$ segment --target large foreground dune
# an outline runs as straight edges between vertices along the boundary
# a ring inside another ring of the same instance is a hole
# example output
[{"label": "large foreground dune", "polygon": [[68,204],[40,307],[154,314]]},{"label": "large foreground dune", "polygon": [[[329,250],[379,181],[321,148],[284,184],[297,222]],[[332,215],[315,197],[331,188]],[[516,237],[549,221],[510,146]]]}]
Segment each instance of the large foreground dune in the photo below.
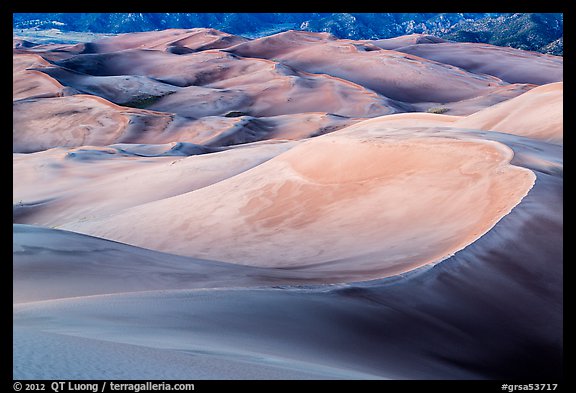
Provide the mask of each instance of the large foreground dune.
[{"label": "large foreground dune", "polygon": [[[435,379],[524,379],[528,371],[532,378],[558,378],[561,366],[562,307],[561,238],[551,235],[562,230],[562,212],[556,208],[561,201],[561,179],[540,173],[536,185],[518,207],[471,247],[429,270],[403,278],[332,287],[247,289],[228,291],[180,290],[111,295],[28,303],[15,306],[15,378],[72,378],[76,377],[141,378],[145,370],[160,378],[258,378]],[[46,368],[38,346],[48,349],[51,367]],[[76,332],[73,336],[66,334],[68,325],[76,326]],[[131,365],[136,360],[139,365],[137,371]],[[90,355],[79,356],[86,349]],[[175,363],[167,369],[167,361]]]},{"label": "large foreground dune", "polygon": [[[532,186],[534,178],[531,172],[507,165],[513,154],[503,146],[479,141],[466,141],[420,135],[395,140],[379,137],[353,137],[349,134],[341,137],[323,136],[301,144],[255,168],[229,179],[193,192],[132,208],[105,217],[64,223],[61,228],[172,253],[251,265],[284,267],[318,264],[347,258],[350,264],[377,262],[380,270],[388,274],[401,272],[422,264],[440,260],[479,237],[516,204]],[[144,220],[153,220],[154,226],[145,225]]]},{"label": "large foreground dune", "polygon": [[210,29],[174,29],[128,34],[75,45],[36,44],[15,38],[13,64],[13,221],[14,379],[460,379],[555,380],[562,375],[563,113],[562,58],[480,44],[460,44],[422,35],[359,41],[338,39],[328,34],[291,31],[251,40]]}]

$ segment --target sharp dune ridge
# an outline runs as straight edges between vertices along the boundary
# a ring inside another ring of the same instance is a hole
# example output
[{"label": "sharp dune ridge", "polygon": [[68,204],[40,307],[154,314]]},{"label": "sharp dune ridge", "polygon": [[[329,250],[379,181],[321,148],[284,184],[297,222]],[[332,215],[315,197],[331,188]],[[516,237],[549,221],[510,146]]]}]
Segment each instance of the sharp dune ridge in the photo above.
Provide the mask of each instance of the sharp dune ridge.
[{"label": "sharp dune ridge", "polygon": [[14,379],[467,379],[554,380],[562,376],[563,108],[563,57],[475,43],[459,43],[419,34],[380,40],[339,39],[327,33],[288,31],[252,40],[212,29],[197,28],[129,33],[78,44],[37,44],[13,37],[13,185]]}]

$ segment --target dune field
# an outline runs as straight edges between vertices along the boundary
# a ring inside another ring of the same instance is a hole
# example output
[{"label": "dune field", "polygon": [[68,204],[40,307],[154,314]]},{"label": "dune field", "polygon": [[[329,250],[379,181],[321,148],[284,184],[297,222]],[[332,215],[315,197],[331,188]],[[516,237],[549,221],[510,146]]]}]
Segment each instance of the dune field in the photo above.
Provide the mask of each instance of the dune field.
[{"label": "dune field", "polygon": [[377,40],[339,39],[327,33],[289,31],[251,40],[205,27],[122,34],[77,44],[37,44],[13,37],[13,379],[500,379],[545,381],[562,377],[563,335],[563,57],[484,44],[454,42],[422,34]]}]

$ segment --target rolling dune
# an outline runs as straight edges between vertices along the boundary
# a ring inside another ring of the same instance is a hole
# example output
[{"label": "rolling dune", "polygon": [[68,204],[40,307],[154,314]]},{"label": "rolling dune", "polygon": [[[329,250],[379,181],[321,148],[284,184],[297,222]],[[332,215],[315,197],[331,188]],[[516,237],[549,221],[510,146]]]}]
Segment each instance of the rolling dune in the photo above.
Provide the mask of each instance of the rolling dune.
[{"label": "rolling dune", "polygon": [[[13,130],[13,152],[18,153],[29,153],[57,147],[106,146],[117,143],[142,144],[160,144],[184,142],[212,147],[226,146],[277,138],[292,139],[297,135],[312,136],[339,129],[360,119],[350,118],[322,113],[294,114],[294,120],[289,116],[281,116],[257,118],[243,115],[231,117],[207,116],[196,119],[171,113],[118,106],[97,96],[77,95],[39,100],[35,99],[18,101],[13,104],[14,111]],[[283,127],[303,117],[307,119],[305,124],[296,129]]]},{"label": "rolling dune", "polygon": [[[503,84],[499,78],[487,75],[473,74],[452,66],[391,50],[374,50],[378,47],[365,47],[342,40],[324,39],[323,33],[308,33],[292,31],[239,44],[226,50],[236,55],[274,59],[292,67],[312,73],[323,73],[351,81],[392,99],[409,103],[420,102],[451,102],[474,97]],[[269,47],[276,48],[270,52]],[[306,39],[312,35],[314,39]]]},{"label": "rolling dune", "polygon": [[557,381],[563,376],[563,58],[475,43],[456,43],[420,34],[377,40],[338,39],[327,33],[288,31],[253,40],[210,29],[194,28],[125,34],[77,44],[41,44],[13,37],[13,379],[440,379]]},{"label": "rolling dune", "polygon": [[398,47],[394,50],[447,64],[450,64],[474,73],[493,75],[509,83],[528,83],[540,85],[550,83],[563,81],[563,61],[562,57],[525,51],[513,48],[493,46],[488,44],[445,42],[432,45],[423,45],[419,43],[403,47]]},{"label": "rolling dune", "polygon": [[[123,294],[27,303],[15,306],[15,344],[19,351],[15,361],[14,376],[41,375],[50,378],[69,376],[78,369],[90,375],[120,375],[125,378],[138,378],[140,374],[125,365],[117,370],[109,364],[123,364],[127,353],[146,364],[158,356],[162,359],[184,353],[195,363],[214,362],[209,373],[202,367],[190,367],[185,375],[192,379],[223,379],[239,375],[249,378],[280,379],[290,378],[305,379],[308,372],[320,379],[524,379],[529,374],[533,378],[561,378],[562,296],[561,239],[554,235],[562,230],[562,212],[556,209],[562,198],[561,179],[539,173],[535,186],[520,205],[473,245],[433,268],[407,277],[330,287],[245,289],[208,291],[180,290]],[[58,356],[47,371],[36,348],[41,344],[53,347]],[[184,357],[168,370],[160,366],[151,373],[167,379],[187,363]],[[98,358],[76,356],[85,346],[102,354]],[[81,332],[72,336],[65,331],[70,324]],[[276,367],[278,375],[269,374],[268,366]],[[99,340],[120,345],[116,347],[99,344]],[[233,364],[232,370],[220,367]]]},{"label": "rolling dune", "polygon": [[92,42],[85,46],[84,53],[98,53],[115,52],[128,49],[153,49],[178,54],[182,54],[211,49],[223,49],[229,46],[248,41],[246,38],[229,34],[218,30],[205,28],[195,28],[191,29],[167,29],[162,31],[158,31],[122,34],[117,36],[104,38]]},{"label": "rolling dune", "polygon": [[[152,145],[146,145],[148,154],[132,145],[112,145],[106,148],[89,147],[70,149],[53,149],[35,154],[33,159],[21,154],[14,158],[14,170],[19,173],[19,181],[12,186],[16,215],[20,215],[18,222],[52,227],[75,221],[82,221],[92,217],[101,217],[131,207],[187,193],[219,182],[229,177],[233,177],[268,160],[293,146],[293,142],[248,146],[210,154],[185,154],[181,156],[164,156],[160,153],[170,151],[171,146],[156,146],[159,154],[151,154]],[[36,184],[45,182],[49,183],[39,191]],[[141,179],[156,179],[152,183]]]},{"label": "rolling dune", "polygon": [[[257,116],[270,116],[306,112],[326,112],[355,117],[368,117],[393,113],[401,109],[403,105],[348,81],[326,75],[317,75],[299,72],[275,62],[259,59],[240,59],[236,57],[224,56],[219,52],[202,52],[188,55],[184,58],[155,51],[119,52],[98,55],[82,55],[61,63],[61,67],[45,68],[45,72],[61,82],[82,92],[98,95],[119,104],[130,106],[139,104],[151,109],[175,113],[192,118],[215,115],[225,115],[233,110]],[[318,94],[324,96],[323,100],[314,99]],[[180,69],[176,69],[172,64],[176,64]],[[184,69],[181,64],[189,64]]]},{"label": "rolling dune", "polygon": [[65,91],[70,90],[51,77],[37,70],[38,68],[45,67],[49,65],[42,57],[32,54],[13,55],[13,100],[19,100],[29,98],[56,97],[64,95]]},{"label": "rolling dune", "polygon": [[[242,174],[197,191],[137,207],[104,218],[62,224],[61,228],[166,252],[257,266],[298,266],[325,263],[333,260],[357,258],[359,263],[377,260],[381,274],[396,274],[443,258],[480,236],[517,203],[531,187],[534,179],[531,172],[507,165],[512,153],[499,145],[482,142],[406,136],[399,139],[327,135],[299,145],[261,165]],[[163,235],[142,223],[139,218],[153,221],[164,229]],[[476,204],[473,212],[467,207],[472,203]],[[341,157],[338,161],[331,160],[333,156]],[[363,130],[361,123],[353,127]]]},{"label": "rolling dune", "polygon": [[456,122],[454,126],[503,132],[526,136],[554,143],[563,144],[563,82],[558,82],[537,87],[524,94],[477,112]]}]

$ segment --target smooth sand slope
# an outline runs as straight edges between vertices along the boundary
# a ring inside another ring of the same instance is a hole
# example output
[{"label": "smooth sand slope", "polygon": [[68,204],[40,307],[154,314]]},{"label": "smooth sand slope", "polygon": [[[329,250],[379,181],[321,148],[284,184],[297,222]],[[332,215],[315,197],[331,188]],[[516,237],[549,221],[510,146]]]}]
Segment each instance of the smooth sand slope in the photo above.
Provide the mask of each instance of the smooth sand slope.
[{"label": "smooth sand slope", "polygon": [[227,50],[241,56],[276,59],[289,66],[312,73],[323,73],[348,80],[373,90],[392,99],[411,103],[416,102],[451,102],[474,97],[502,84],[501,79],[487,75],[472,74],[461,69],[399,52],[370,46],[366,48],[359,44],[343,40],[326,39],[322,33],[311,33],[290,31],[236,45]]},{"label": "smooth sand slope", "polygon": [[75,45],[33,43],[15,39],[13,47],[13,341],[14,379],[491,379],[553,381],[561,377],[563,334],[563,107],[562,58],[480,44],[458,44],[423,35],[360,41],[337,39],[329,34],[290,31],[251,40],[210,29],[172,29],[163,31],[127,34]]},{"label": "smooth sand slope", "polygon": [[123,34],[112,37],[103,38],[84,45],[84,53],[99,53],[114,52],[129,49],[150,49],[171,52],[171,53],[182,54],[211,49],[222,49],[239,43],[248,41],[247,39],[210,28],[195,28],[191,29],[168,29],[161,31],[157,31]]},{"label": "smooth sand slope", "polygon": [[18,100],[27,98],[56,97],[64,95],[66,91],[71,90],[66,88],[56,80],[37,70],[50,65],[41,57],[34,54],[26,54],[16,55],[13,56],[13,100]]},{"label": "smooth sand slope", "polygon": [[[43,99],[31,99],[18,101],[13,104],[13,153],[29,153],[57,147],[106,146],[117,143],[142,144],[190,143],[213,147],[234,145],[269,139],[292,139],[317,135],[340,129],[359,120],[325,113],[311,112],[304,114],[294,114],[294,118],[285,116],[257,118],[250,116],[224,117],[218,116],[206,116],[196,120],[188,117],[170,113],[118,106],[97,96],[79,94],[71,96]],[[302,126],[294,127],[294,121],[304,120]]]},{"label": "smooth sand slope", "polygon": [[559,144],[563,144],[563,82],[557,82],[535,88],[526,93],[504,102],[477,112],[454,123],[455,126],[511,133]]},{"label": "smooth sand slope", "polygon": [[[75,149],[53,149],[30,155],[15,155],[14,160],[14,171],[20,175],[13,185],[14,216],[17,222],[42,225],[50,227],[107,215],[130,207],[168,198],[206,187],[250,169],[289,149],[294,142],[260,145],[244,145],[235,149],[207,154],[210,150],[198,151],[198,146],[141,145],[115,145],[105,148],[87,146]],[[197,149],[186,154],[185,147]],[[183,151],[183,156],[175,155],[179,151]],[[38,190],[38,184],[46,184]]]},{"label": "smooth sand slope", "polygon": [[324,273],[303,272],[273,269],[265,269],[191,258],[162,253],[66,231],[43,227],[15,224],[13,232],[13,303],[25,303],[46,300],[118,293],[176,289],[234,287],[248,287],[283,284],[298,284],[319,283],[335,279]]},{"label": "smooth sand slope", "polygon": [[[357,126],[362,127],[371,124],[387,128],[391,132],[396,129],[395,135],[406,134],[406,128],[419,127],[445,126],[449,127],[491,131],[524,136],[548,142],[559,144],[563,144],[563,82],[558,82],[535,87],[520,95],[514,95],[509,100],[496,102],[491,106],[465,116],[452,115],[453,111],[446,111],[446,114],[415,113],[401,113],[362,121]],[[359,127],[348,127],[338,133],[352,133]],[[466,100],[456,104],[465,104],[469,108],[470,101]],[[518,85],[508,85],[513,87]]]},{"label": "smooth sand slope", "polygon": [[[246,378],[292,378],[297,370],[312,373],[322,379],[332,378],[457,379],[558,378],[561,369],[562,327],[562,238],[556,235],[562,231],[562,179],[540,173],[535,186],[517,208],[499,222],[492,231],[465,250],[432,269],[410,277],[330,288],[215,291],[165,291],[23,304],[15,306],[15,377],[43,375],[48,378],[93,375],[138,378],[141,374],[126,365],[119,369],[113,365],[125,363],[127,354],[147,365],[151,359],[187,355],[193,363],[215,362],[209,373],[202,367],[189,367],[187,375],[191,378],[224,379],[238,374]],[[47,369],[37,350],[40,341],[52,348],[53,366]],[[162,378],[177,374],[185,359],[180,359],[173,368],[158,367],[150,374]],[[76,355],[85,347],[102,354],[98,357]],[[275,376],[266,372],[270,365],[282,371]],[[236,363],[232,374],[221,366]],[[74,337],[66,333],[69,325],[76,327]]]},{"label": "smooth sand slope", "polygon": [[521,83],[544,84],[563,81],[563,58],[559,56],[548,55],[535,52],[530,52],[508,47],[500,47],[488,44],[449,42],[440,42],[432,44],[417,44],[403,47],[396,47],[395,50],[442,63],[456,66],[468,71],[480,74],[487,74],[495,76],[509,83]]},{"label": "smooth sand slope", "polygon": [[[292,266],[311,265],[344,259],[352,263],[377,264],[381,274],[390,275],[441,259],[476,239],[512,208],[529,190],[534,180],[532,172],[507,165],[513,154],[503,146],[478,140],[459,140],[422,135],[404,136],[396,139],[377,136],[358,136],[348,133],[337,137],[328,135],[305,142],[255,168],[229,179],[193,192],[136,207],[106,217],[62,224],[62,228],[171,253],[257,266]],[[156,226],[145,225],[142,220],[153,220]],[[353,126],[361,132],[366,130],[361,124]],[[164,229],[159,235],[157,227]]]}]

